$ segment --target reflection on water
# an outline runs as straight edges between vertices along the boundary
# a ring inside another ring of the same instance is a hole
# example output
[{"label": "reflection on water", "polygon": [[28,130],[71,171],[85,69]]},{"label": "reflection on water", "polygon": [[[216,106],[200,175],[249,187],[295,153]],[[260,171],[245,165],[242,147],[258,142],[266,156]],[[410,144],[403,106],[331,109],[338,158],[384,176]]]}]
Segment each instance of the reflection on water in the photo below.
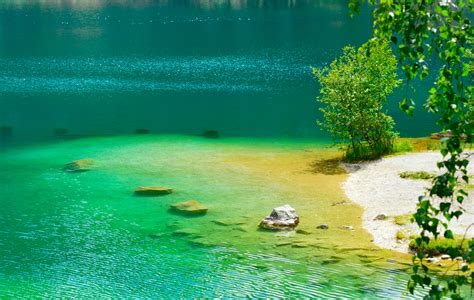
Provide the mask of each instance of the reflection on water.
[{"label": "reflection on water", "polygon": [[335,0],[244,0],[186,0],[182,1],[170,0],[36,0],[5,0],[0,3],[0,7],[15,7],[19,8],[37,5],[50,8],[96,9],[100,9],[105,6],[116,5],[131,7],[142,7],[151,5],[164,6],[180,6],[193,7],[206,10],[221,9],[226,9],[239,10],[251,8],[273,8],[277,9],[286,8],[303,8],[310,7],[333,10],[343,10],[346,8],[345,3]]}]

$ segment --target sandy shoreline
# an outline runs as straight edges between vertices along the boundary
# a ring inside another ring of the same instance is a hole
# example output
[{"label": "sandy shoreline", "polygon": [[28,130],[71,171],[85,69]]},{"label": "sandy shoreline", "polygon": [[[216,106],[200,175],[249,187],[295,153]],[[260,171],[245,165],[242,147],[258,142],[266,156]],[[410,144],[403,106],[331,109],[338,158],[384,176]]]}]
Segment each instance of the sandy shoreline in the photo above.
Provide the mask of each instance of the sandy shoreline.
[{"label": "sandy shoreline", "polygon": [[[417,180],[400,178],[399,173],[406,171],[424,171],[438,173],[436,162],[441,160],[440,152],[422,152],[390,157],[373,162],[361,164],[359,169],[351,173],[342,187],[350,200],[365,208],[362,220],[363,225],[373,237],[373,242],[381,247],[401,252],[408,252],[408,238],[399,240],[395,237],[400,230],[407,238],[418,231],[416,225],[409,223],[405,225],[396,225],[393,217],[413,213],[416,209],[418,196],[423,195],[430,182],[429,180]],[[465,212],[459,221],[452,220],[451,228],[455,234],[463,235],[470,224],[474,223],[474,193],[471,189],[469,198],[465,200]],[[469,168],[469,175],[474,172],[474,158],[471,154]],[[378,214],[385,214],[389,217],[384,220],[373,220]],[[474,237],[474,227],[470,227],[467,236]]]}]

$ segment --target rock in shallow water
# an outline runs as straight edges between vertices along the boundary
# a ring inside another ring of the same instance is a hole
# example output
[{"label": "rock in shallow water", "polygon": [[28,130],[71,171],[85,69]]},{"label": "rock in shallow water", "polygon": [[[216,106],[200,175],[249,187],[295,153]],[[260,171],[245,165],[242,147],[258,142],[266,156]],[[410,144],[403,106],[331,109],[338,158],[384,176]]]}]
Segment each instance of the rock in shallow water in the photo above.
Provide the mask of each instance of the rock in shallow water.
[{"label": "rock in shallow water", "polygon": [[155,196],[166,195],[172,193],[173,190],[171,188],[158,186],[140,186],[135,189],[135,194],[139,195],[148,196]]},{"label": "rock in shallow water", "polygon": [[65,171],[68,172],[83,172],[91,170],[94,163],[94,160],[89,158],[85,158],[87,159],[82,159],[71,162],[67,164],[64,168]]},{"label": "rock in shallow water", "polygon": [[299,222],[299,217],[296,213],[295,209],[291,207],[291,206],[287,204],[273,209],[270,215],[266,217],[260,222],[259,226],[262,228],[274,230],[291,229],[295,228]]},{"label": "rock in shallow water", "polygon": [[188,201],[182,202],[175,204],[171,205],[171,210],[174,212],[186,215],[203,215],[207,213],[208,210],[209,209],[197,201],[195,200],[190,200]]},{"label": "rock in shallow water", "polygon": [[320,225],[319,225],[315,228],[320,229],[326,230],[330,228],[329,227],[327,224],[322,224]]},{"label": "rock in shallow water", "polygon": [[206,138],[215,139],[219,138],[219,134],[217,130],[205,130],[202,135],[202,136]]}]

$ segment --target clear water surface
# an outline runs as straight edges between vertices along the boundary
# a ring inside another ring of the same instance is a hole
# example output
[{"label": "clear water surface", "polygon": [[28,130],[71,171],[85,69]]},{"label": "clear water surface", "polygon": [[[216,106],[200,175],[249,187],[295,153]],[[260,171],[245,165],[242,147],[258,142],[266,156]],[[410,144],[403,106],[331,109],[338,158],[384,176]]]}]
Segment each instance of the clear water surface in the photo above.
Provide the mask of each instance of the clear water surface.
[{"label": "clear water surface", "polygon": [[[358,18],[349,18],[345,1],[325,0],[252,1],[240,0],[201,1],[93,0],[2,0],[0,8],[0,297],[124,297],[303,297],[372,299],[409,297],[404,293],[408,275],[404,257],[375,248],[360,224],[361,208],[355,205],[333,205],[346,199],[339,185],[347,175],[334,169],[335,151],[314,123],[319,114],[315,100],[318,90],[309,66],[323,67],[336,57],[345,44],[359,45],[369,37],[371,21],[367,8]],[[256,225],[274,206],[291,203],[301,216],[300,233],[287,235],[259,231]],[[396,101],[405,93],[401,89],[392,96],[388,108],[403,136],[422,136],[433,130],[431,117],[419,111],[414,119],[399,113]],[[169,212],[169,204],[196,198],[210,208],[207,216],[189,219]],[[132,195],[137,185],[169,185],[177,191],[166,197],[142,198]],[[95,170],[78,174],[65,173],[61,168],[69,161],[89,157],[96,160]],[[223,139],[211,140],[193,136],[210,129],[219,131]],[[129,136],[137,129],[146,129],[157,135]],[[55,139],[58,133],[84,138],[69,140]],[[323,232],[315,229],[319,223],[328,223],[331,229]],[[353,232],[337,228],[349,223],[354,226]]]}]

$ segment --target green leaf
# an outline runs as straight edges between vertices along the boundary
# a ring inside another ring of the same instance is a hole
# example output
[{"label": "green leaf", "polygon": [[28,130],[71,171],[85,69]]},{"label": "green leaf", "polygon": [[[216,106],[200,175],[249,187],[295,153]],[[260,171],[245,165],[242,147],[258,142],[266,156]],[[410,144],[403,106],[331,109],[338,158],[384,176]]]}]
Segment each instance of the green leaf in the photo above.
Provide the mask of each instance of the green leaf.
[{"label": "green leaf", "polygon": [[444,234],[444,237],[448,239],[454,239],[454,235],[452,231],[450,230],[446,230]]}]

